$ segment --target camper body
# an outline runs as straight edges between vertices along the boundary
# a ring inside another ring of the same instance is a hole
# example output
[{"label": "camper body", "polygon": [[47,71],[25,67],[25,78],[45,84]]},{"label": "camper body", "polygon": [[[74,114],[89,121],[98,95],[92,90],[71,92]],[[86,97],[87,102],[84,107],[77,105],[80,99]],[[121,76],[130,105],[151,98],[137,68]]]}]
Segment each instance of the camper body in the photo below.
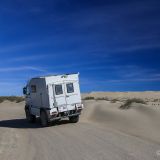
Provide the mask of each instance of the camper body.
[{"label": "camper body", "polygon": [[35,121],[35,117],[40,117],[41,122],[42,126],[47,126],[50,121],[53,121],[60,120],[63,118],[69,117],[70,122],[78,122],[79,118],[79,114],[80,115],[83,108],[83,104],[81,102],[81,97],[79,85],[79,74],[64,74],[66,75],[61,75],[49,76],[33,78],[29,81],[26,87],[24,87],[23,91],[25,95],[26,99],[25,111],[26,113],[26,118],[31,122]]}]

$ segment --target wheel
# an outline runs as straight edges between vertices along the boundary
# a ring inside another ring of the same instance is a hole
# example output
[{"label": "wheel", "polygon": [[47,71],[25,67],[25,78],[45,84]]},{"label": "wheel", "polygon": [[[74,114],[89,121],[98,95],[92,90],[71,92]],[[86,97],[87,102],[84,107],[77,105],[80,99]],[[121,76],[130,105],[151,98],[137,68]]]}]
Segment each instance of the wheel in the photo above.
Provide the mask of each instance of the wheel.
[{"label": "wheel", "polygon": [[79,116],[80,115],[76,116],[69,117],[69,121],[72,123],[77,123],[79,120]]},{"label": "wheel", "polygon": [[29,121],[27,122],[34,123],[36,119],[36,116],[31,114],[28,107],[27,109],[26,107],[25,111],[26,115],[26,119]]},{"label": "wheel", "polygon": [[47,127],[49,123],[48,121],[48,117],[45,111],[41,111],[40,115],[41,125],[43,127]]}]

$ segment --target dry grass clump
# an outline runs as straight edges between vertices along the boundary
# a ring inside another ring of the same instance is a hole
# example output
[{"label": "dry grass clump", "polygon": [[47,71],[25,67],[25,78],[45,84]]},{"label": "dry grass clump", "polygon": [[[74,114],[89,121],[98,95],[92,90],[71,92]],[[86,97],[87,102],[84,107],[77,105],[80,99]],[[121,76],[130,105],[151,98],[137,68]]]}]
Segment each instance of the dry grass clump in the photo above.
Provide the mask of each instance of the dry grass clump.
[{"label": "dry grass clump", "polygon": [[99,97],[95,99],[98,100],[102,100],[109,101],[109,98],[107,97]]},{"label": "dry grass clump", "polygon": [[96,98],[89,96],[87,97],[86,97],[82,100],[94,100]]},{"label": "dry grass clump", "polygon": [[160,99],[154,99],[153,102],[160,102]]},{"label": "dry grass clump", "polygon": [[114,103],[115,103],[120,100],[117,99],[113,99],[109,102]]},{"label": "dry grass clump", "polygon": [[136,98],[132,98],[134,99],[130,99],[126,100],[126,102],[118,108],[123,109],[129,109],[131,107],[132,103],[135,103],[146,104],[146,102],[144,100]]},{"label": "dry grass clump", "polygon": [[12,96],[1,96],[0,99],[0,103],[4,102],[6,100],[13,102],[19,103],[20,102],[24,101],[24,97]]}]

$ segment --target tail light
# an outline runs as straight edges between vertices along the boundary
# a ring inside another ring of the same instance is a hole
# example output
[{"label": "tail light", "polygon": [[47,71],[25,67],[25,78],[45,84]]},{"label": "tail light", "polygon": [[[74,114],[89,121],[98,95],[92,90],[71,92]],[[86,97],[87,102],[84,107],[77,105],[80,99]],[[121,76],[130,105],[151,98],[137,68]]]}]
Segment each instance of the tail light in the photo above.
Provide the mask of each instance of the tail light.
[{"label": "tail light", "polygon": [[55,111],[50,114],[54,115],[57,115],[58,113],[59,112]]},{"label": "tail light", "polygon": [[82,110],[83,108],[83,104],[76,104],[76,109],[78,110]]}]

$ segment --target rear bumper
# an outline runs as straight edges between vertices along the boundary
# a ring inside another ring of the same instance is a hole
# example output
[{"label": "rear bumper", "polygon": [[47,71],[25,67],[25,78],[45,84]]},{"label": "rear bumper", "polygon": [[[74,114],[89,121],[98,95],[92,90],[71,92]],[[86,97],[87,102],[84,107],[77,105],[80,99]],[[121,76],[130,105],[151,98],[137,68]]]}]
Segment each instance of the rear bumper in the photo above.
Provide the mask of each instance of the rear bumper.
[{"label": "rear bumper", "polygon": [[69,106],[68,110],[64,110],[64,111],[57,109],[59,108],[54,108],[49,111],[48,114],[49,114],[48,117],[49,121],[53,121],[60,120],[64,118],[76,116],[80,115],[82,110],[83,110],[83,104],[79,103],[80,104],[75,104],[75,106],[71,108]]},{"label": "rear bumper", "polygon": [[68,117],[77,116],[81,114],[82,113],[74,113],[76,114],[68,115]]},{"label": "rear bumper", "polygon": [[58,113],[58,115],[50,115],[49,120],[49,122],[63,119],[64,118],[76,116],[79,116],[81,114],[81,110],[72,110],[70,111]]}]

